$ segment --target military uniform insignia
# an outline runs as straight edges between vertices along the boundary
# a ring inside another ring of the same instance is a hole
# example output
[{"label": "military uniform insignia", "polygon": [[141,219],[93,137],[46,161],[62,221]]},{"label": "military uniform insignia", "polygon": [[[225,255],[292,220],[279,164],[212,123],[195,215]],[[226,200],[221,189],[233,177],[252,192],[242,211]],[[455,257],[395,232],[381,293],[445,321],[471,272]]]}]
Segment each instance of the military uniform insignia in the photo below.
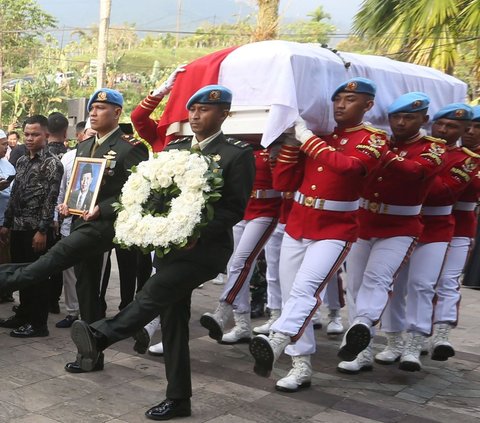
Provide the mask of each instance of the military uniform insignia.
[{"label": "military uniform insignia", "polygon": [[250,146],[247,142],[241,141],[237,139],[231,138],[227,138],[226,141],[230,144],[235,146],[239,148],[246,148]]},{"label": "military uniform insignia", "polygon": [[106,101],[107,99],[107,93],[102,91],[100,92],[99,92],[97,96],[97,100],[102,101]]},{"label": "military uniform insignia", "polygon": [[430,145],[429,152],[436,155],[440,155],[444,153],[445,153],[445,148],[444,148],[436,143],[431,143]]},{"label": "military uniform insignia", "polygon": [[417,100],[412,103],[412,108],[415,109],[420,108],[418,107],[422,106],[423,102],[421,100]]},{"label": "military uniform insignia", "polygon": [[380,147],[384,145],[385,145],[385,140],[382,138],[374,134],[373,133],[370,137],[368,142],[369,144],[370,145],[374,147]]},{"label": "military uniform insignia", "polygon": [[212,160],[215,162],[217,162],[221,160],[221,156],[218,154],[214,154],[216,155],[212,156]]},{"label": "military uniform insignia", "polygon": [[462,167],[465,172],[470,173],[474,171],[476,169],[477,165],[472,159],[473,158],[467,158],[464,163]]},{"label": "military uniform insignia", "polygon": [[221,98],[221,94],[219,90],[211,90],[209,94],[209,101],[217,101]]},{"label": "military uniform insignia", "polygon": [[461,109],[457,109],[455,112],[455,116],[459,118],[464,116],[465,114],[465,110]]},{"label": "military uniform insignia", "polygon": [[349,82],[345,88],[346,91],[356,91],[358,84],[356,82],[352,81],[350,82]]}]

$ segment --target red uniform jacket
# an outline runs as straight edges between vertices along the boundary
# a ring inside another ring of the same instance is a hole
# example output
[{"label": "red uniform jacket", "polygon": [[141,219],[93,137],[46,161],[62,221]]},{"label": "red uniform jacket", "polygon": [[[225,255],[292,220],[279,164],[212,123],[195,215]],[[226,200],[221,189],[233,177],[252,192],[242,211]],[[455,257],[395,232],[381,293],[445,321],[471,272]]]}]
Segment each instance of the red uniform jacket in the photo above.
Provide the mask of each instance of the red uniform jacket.
[{"label": "red uniform jacket", "polygon": [[[457,203],[454,205],[453,214],[455,221],[454,237],[465,237],[474,238],[476,233],[478,213],[478,207],[473,206],[477,206],[480,200],[480,170],[472,177],[472,181],[459,197]],[[474,150],[475,153],[480,153],[480,147]],[[470,210],[459,210],[462,208],[470,208]]]},{"label": "red uniform jacket", "polygon": [[[287,145],[282,146],[274,170],[274,188],[283,191],[297,191],[314,200],[319,199],[350,202],[357,201],[367,177],[381,162],[384,154],[388,148],[385,133],[362,124],[356,127],[341,130],[337,129],[331,134],[320,139],[315,136],[309,139],[301,148]],[[340,211],[320,210],[294,202],[286,226],[286,232],[295,239],[303,238],[316,240],[327,239],[335,239],[355,242],[358,234],[357,211]]]},{"label": "red uniform jacket", "polygon": [[270,153],[269,149],[262,149],[260,150],[254,150],[255,163],[256,173],[251,197],[247,205],[244,215],[244,220],[251,220],[258,217],[278,217],[280,212],[280,208],[282,201],[281,192],[276,193],[279,196],[272,198],[257,198],[256,193],[258,192],[273,191],[272,180],[272,171],[270,161]]},{"label": "red uniform jacket", "polygon": [[445,150],[444,140],[418,135],[408,141],[400,143],[392,142],[391,151],[386,154],[383,165],[369,176],[362,192],[362,197],[368,201],[367,208],[361,208],[359,212],[359,220],[360,224],[359,237],[364,239],[377,238],[386,238],[398,236],[408,236],[419,237],[422,231],[422,226],[420,214],[407,216],[381,213],[378,205],[382,204],[402,206],[419,206],[423,203],[428,189],[434,179],[435,174],[440,171]]},{"label": "red uniform jacket", "polygon": [[[430,207],[453,206],[462,193],[471,183],[478,169],[480,156],[465,148],[452,147],[448,149],[446,154],[445,165],[441,172],[437,175],[424,202],[424,207]],[[422,217],[424,228],[419,241],[424,243],[439,242],[449,242],[454,235],[455,221],[453,214],[434,216],[424,213]]]},{"label": "red uniform jacket", "polygon": [[149,117],[164,97],[153,96],[149,95],[131,112],[131,120],[133,125],[140,136],[151,145],[158,144],[163,145],[160,141],[160,136],[157,132],[157,122]]}]

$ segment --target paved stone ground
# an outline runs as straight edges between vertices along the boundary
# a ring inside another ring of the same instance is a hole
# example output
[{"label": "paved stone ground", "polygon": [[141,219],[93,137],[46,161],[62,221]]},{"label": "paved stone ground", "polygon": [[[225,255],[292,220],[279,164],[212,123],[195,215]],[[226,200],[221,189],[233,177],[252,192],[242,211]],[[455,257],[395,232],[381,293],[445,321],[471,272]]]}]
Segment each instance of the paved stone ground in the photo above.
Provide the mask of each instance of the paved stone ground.
[{"label": "paved stone ground", "polygon": [[[436,362],[424,357],[424,371],[413,373],[400,371],[396,366],[375,365],[373,371],[353,376],[336,373],[336,354],[341,338],[328,339],[324,331],[318,331],[318,351],[313,360],[314,378],[311,388],[294,394],[275,392],[274,381],[288,372],[290,362],[286,356],[281,358],[271,379],[257,377],[252,370],[253,364],[247,345],[223,346],[210,340],[198,322],[201,314],[214,308],[221,287],[209,283],[194,293],[191,328],[191,351],[194,392],[192,418],[177,420],[186,422],[235,423],[270,422],[353,423],[388,422],[408,423],[459,422],[480,422],[480,291],[463,289],[462,313],[459,327],[451,334],[458,354],[446,362]],[[67,329],[56,329],[53,324],[64,316],[50,315],[50,337],[24,340],[8,337],[8,329],[0,329],[0,422],[25,423],[100,423],[145,422],[144,411],[164,398],[165,381],[163,359],[133,353],[131,339],[120,342],[106,351],[105,371],[87,374],[73,375],[65,372],[62,367],[76,355]],[[113,314],[119,304],[118,275],[113,273],[108,294],[109,314]],[[1,304],[0,317],[9,317],[11,304]],[[382,350],[385,340],[381,333],[376,338],[375,351]]]}]

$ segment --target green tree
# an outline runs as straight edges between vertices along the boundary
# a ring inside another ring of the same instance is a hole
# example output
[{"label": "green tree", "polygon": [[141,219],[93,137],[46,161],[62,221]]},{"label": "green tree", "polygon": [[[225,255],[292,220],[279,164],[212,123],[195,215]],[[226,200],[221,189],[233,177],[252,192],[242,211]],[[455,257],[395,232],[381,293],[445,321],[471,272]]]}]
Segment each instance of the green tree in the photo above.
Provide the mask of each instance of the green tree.
[{"label": "green tree", "polygon": [[383,50],[393,58],[417,63],[438,68],[448,73],[453,73],[458,58],[459,46],[470,41],[476,41],[478,49],[480,42],[478,37],[480,24],[480,0],[364,0],[360,10],[355,17],[353,26],[357,36],[367,38],[373,48]]},{"label": "green tree", "polygon": [[[5,68],[11,67],[18,57],[28,57],[26,52],[35,48],[38,44],[38,37],[48,28],[53,27],[56,23],[55,18],[49,14],[43,11],[35,0],[0,0],[0,87],[3,87],[3,79]],[[0,89],[0,120],[2,115],[2,89]]]},{"label": "green tree", "polygon": [[288,40],[317,43],[326,43],[329,39],[329,33],[335,30],[335,27],[329,23],[330,15],[324,12],[323,8],[320,5],[318,8],[306,15],[312,19],[308,20],[300,20],[287,25],[281,30],[282,32],[280,38]]}]

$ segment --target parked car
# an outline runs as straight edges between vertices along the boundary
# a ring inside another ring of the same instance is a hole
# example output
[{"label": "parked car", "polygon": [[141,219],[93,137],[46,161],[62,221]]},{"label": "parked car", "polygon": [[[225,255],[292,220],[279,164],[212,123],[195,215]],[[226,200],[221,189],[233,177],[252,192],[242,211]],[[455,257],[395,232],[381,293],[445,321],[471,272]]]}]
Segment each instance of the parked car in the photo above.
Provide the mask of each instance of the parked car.
[{"label": "parked car", "polygon": [[14,90],[17,84],[22,83],[32,83],[34,80],[34,78],[29,76],[25,76],[25,77],[10,80],[3,84],[2,89],[12,91]]}]

